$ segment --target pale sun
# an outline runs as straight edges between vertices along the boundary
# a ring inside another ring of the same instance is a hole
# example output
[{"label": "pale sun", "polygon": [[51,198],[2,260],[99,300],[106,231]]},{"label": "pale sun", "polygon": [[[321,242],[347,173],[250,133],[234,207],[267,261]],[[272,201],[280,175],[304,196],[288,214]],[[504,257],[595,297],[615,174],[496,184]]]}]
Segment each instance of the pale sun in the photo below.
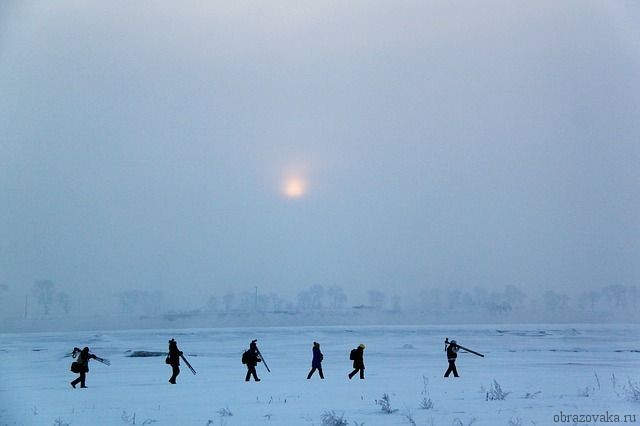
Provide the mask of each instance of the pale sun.
[{"label": "pale sun", "polygon": [[297,177],[293,177],[285,180],[283,187],[283,192],[286,197],[291,198],[299,198],[303,196],[306,192],[307,188],[307,183],[302,179]]}]

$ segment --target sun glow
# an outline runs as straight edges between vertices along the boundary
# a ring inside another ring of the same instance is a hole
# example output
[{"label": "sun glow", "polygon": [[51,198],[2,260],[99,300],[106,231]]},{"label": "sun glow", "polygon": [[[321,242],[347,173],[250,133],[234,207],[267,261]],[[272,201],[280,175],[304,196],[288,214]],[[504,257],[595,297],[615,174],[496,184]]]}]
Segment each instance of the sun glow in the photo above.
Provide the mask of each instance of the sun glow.
[{"label": "sun glow", "polygon": [[307,188],[307,184],[305,180],[301,178],[297,177],[290,177],[285,180],[283,186],[283,192],[286,197],[291,198],[299,198],[303,196],[306,192]]}]

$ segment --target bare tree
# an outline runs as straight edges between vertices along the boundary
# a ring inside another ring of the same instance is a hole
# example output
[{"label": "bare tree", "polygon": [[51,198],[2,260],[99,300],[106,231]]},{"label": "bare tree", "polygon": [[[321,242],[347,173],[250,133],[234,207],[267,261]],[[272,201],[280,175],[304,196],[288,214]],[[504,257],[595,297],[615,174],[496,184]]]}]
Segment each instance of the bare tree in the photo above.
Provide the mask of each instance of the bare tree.
[{"label": "bare tree", "polygon": [[565,294],[561,294],[556,292],[552,290],[549,290],[544,293],[543,298],[543,302],[549,311],[556,312],[564,310],[568,308],[569,296]]},{"label": "bare tree", "polygon": [[54,289],[55,285],[52,281],[48,280],[40,280],[34,282],[34,286],[33,291],[36,298],[37,303],[42,307],[44,316],[48,316],[50,312],[50,308],[54,301],[55,291]]},{"label": "bare tree", "polygon": [[494,301],[488,302],[484,306],[487,311],[491,314],[496,315],[502,315],[510,313],[512,311],[512,307],[510,303],[506,301],[501,301],[499,298]]},{"label": "bare tree", "polygon": [[124,292],[121,292],[114,295],[116,298],[119,305],[122,313],[127,314],[132,313],[134,309],[135,303],[135,297],[128,291]]},{"label": "bare tree", "polygon": [[381,310],[385,304],[386,298],[385,294],[381,291],[377,290],[370,290],[368,293],[370,305],[375,309]]},{"label": "bare tree", "polygon": [[324,307],[322,302],[325,292],[324,286],[319,285],[314,285],[309,289],[310,301],[310,308],[313,310],[320,310]]},{"label": "bare tree", "polygon": [[468,309],[468,308],[472,308],[476,303],[476,302],[471,294],[467,292],[463,292],[461,295],[460,301],[460,305],[463,306]]},{"label": "bare tree", "polygon": [[277,312],[282,311],[284,310],[287,303],[287,301],[286,300],[275,293],[270,293],[271,302],[273,311]]},{"label": "bare tree", "polygon": [[239,297],[239,307],[242,312],[249,312],[253,311],[257,307],[255,303],[256,302],[255,293],[247,291],[243,291]]},{"label": "bare tree", "polygon": [[451,290],[448,294],[448,305],[449,309],[454,309],[459,308],[459,307],[461,303],[462,294],[460,290]]},{"label": "bare tree", "polygon": [[59,303],[62,308],[63,311],[67,316],[70,312],[70,300],[69,295],[65,292],[57,292],[56,295],[57,302]]},{"label": "bare tree", "polygon": [[625,286],[617,284],[619,285],[610,285],[603,288],[602,291],[606,299],[610,302],[614,304],[614,307],[618,308],[624,306],[626,301],[627,289]]},{"label": "bare tree", "polygon": [[394,313],[397,313],[401,311],[401,300],[400,296],[396,293],[391,297],[392,308],[391,308]]},{"label": "bare tree", "polygon": [[218,298],[215,296],[210,296],[207,301],[206,306],[205,308],[207,312],[212,313],[213,313],[217,312],[219,303]]},{"label": "bare tree", "polygon": [[304,291],[300,291],[297,295],[297,306],[299,310],[306,311],[310,310],[312,305],[312,297],[308,290],[302,290]]},{"label": "bare tree", "polygon": [[503,293],[504,298],[511,306],[516,307],[521,307],[524,303],[526,299],[526,294],[513,285],[507,285]]},{"label": "bare tree", "polygon": [[330,303],[331,308],[335,310],[341,309],[345,306],[347,301],[347,298],[341,286],[334,285],[327,289],[327,296],[329,297]]},{"label": "bare tree", "polygon": [[580,301],[583,306],[588,307],[591,313],[595,312],[597,304],[602,297],[602,293],[592,290],[587,292],[583,292],[580,296]]},{"label": "bare tree", "polygon": [[260,293],[257,299],[257,311],[260,312],[268,312],[273,310],[273,293],[265,294]]},{"label": "bare tree", "polygon": [[228,313],[232,310],[234,301],[235,299],[235,293],[231,292],[229,292],[224,295],[222,299],[223,301],[224,313]]},{"label": "bare tree", "polygon": [[640,297],[640,292],[637,286],[633,285],[632,285],[625,287],[627,288],[627,292],[626,297],[625,299],[628,306],[635,307],[637,304],[638,300]]}]

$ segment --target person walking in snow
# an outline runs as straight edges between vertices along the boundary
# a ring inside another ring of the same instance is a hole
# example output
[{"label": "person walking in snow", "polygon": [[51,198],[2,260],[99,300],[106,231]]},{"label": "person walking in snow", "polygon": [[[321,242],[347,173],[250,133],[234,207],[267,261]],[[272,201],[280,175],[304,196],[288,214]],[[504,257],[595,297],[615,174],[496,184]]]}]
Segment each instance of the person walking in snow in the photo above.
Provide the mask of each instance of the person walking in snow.
[{"label": "person walking in snow", "polygon": [[350,359],[353,360],[353,366],[354,370],[348,375],[349,379],[353,379],[353,376],[359,372],[360,379],[364,379],[364,373],[365,367],[363,357],[363,353],[365,348],[365,344],[361,344],[355,349],[351,350]]},{"label": "person walking in snow", "polygon": [[459,347],[457,344],[456,340],[451,340],[446,346],[446,350],[448,362],[449,366],[444,375],[444,378],[449,377],[450,373],[454,373],[454,377],[459,377],[455,364]]},{"label": "person walking in snow", "polygon": [[260,354],[257,347],[256,340],[253,340],[250,344],[249,349],[243,353],[242,360],[243,364],[246,364],[247,370],[245,381],[249,382],[252,375],[256,382],[259,382],[260,380],[257,375],[256,369],[257,363],[262,361]]},{"label": "person walking in snow", "polygon": [[321,363],[322,363],[323,359],[323,355],[320,350],[320,344],[317,342],[313,342],[313,347],[312,351],[313,355],[312,360],[312,368],[308,374],[307,379],[310,379],[316,370],[318,370],[319,375],[322,380],[324,377]]},{"label": "person walking in snow", "polygon": [[168,355],[165,361],[167,364],[171,365],[172,369],[172,375],[170,379],[169,378],[169,383],[176,384],[176,379],[180,372],[180,356],[184,353],[177,348],[177,342],[173,338],[167,343],[169,344],[168,351],[169,349]]},{"label": "person walking in snow", "polygon": [[85,382],[86,378],[86,374],[89,370],[88,364],[90,359],[96,359],[99,357],[89,352],[89,347],[84,347],[82,350],[75,346],[72,353],[72,357],[77,359],[71,364],[71,371],[79,374],[79,377],[69,383],[74,389],[79,382],[81,388],[87,388]]}]

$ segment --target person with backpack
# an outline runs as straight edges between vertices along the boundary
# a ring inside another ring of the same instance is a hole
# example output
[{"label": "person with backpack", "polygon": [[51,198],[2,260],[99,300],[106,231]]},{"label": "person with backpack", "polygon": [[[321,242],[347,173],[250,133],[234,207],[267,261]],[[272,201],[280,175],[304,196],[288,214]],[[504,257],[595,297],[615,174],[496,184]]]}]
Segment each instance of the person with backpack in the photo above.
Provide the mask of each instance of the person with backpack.
[{"label": "person with backpack", "polygon": [[168,341],[168,349],[169,351],[167,356],[165,362],[172,367],[172,375],[169,380],[169,383],[176,384],[176,379],[180,372],[180,357],[182,356],[183,352],[179,350],[177,346],[177,342],[173,338]]},{"label": "person with backpack", "polygon": [[86,375],[89,371],[88,363],[90,359],[98,359],[98,357],[90,352],[88,347],[84,347],[82,350],[75,346],[72,353],[72,357],[77,359],[71,365],[71,371],[75,373],[79,374],[79,377],[69,383],[74,389],[79,382],[81,388],[87,388],[86,384],[85,386]]},{"label": "person with backpack", "polygon": [[356,349],[352,349],[350,353],[350,360],[353,360],[353,366],[354,370],[348,375],[349,379],[352,379],[354,375],[359,372],[360,376],[360,379],[364,379],[364,373],[365,367],[363,357],[363,353],[365,348],[365,344],[360,344]]},{"label": "person with backpack", "polygon": [[257,347],[256,340],[253,340],[250,344],[249,349],[244,352],[242,356],[242,363],[247,366],[247,373],[245,379],[246,382],[250,381],[251,375],[257,383],[260,380],[257,375],[256,369],[257,363],[262,361],[259,351]]},{"label": "person with backpack", "polygon": [[318,370],[319,375],[322,380],[324,377],[321,363],[322,363],[323,359],[323,355],[320,350],[320,344],[317,342],[313,342],[313,347],[312,351],[313,355],[312,360],[312,368],[308,374],[307,379],[310,379],[316,370]]},{"label": "person with backpack", "polygon": [[444,375],[445,378],[449,377],[449,376],[453,371],[454,377],[459,377],[455,364],[459,348],[457,344],[456,340],[451,340],[446,346],[446,350],[448,362],[449,366]]}]

